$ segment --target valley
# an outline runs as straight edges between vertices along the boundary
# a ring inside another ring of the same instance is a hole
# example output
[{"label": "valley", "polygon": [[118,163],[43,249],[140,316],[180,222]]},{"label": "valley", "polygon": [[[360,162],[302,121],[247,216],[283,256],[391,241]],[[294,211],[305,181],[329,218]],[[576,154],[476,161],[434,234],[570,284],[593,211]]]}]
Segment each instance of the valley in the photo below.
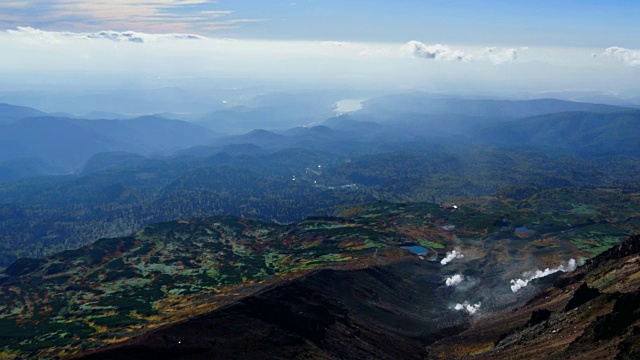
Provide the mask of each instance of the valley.
[{"label": "valley", "polygon": [[[79,148],[73,141],[50,155],[62,159],[67,151],[86,160],[70,174],[56,176],[46,158],[10,159],[3,163],[14,172],[0,187],[0,355],[5,358],[250,358],[258,356],[297,358],[422,358],[494,354],[490,342],[500,347],[498,338],[531,315],[509,309],[525,309],[539,291],[551,291],[554,281],[621,243],[640,229],[640,187],[634,182],[640,172],[636,144],[629,140],[637,126],[638,111],[603,105],[544,100],[513,102],[443,99],[404,97],[402,110],[379,111],[377,103],[393,110],[386,97],[365,100],[360,110],[327,119],[315,126],[273,130],[258,129],[242,134],[220,135],[184,121],[145,117],[128,120],[94,120],[46,117],[6,120],[14,128],[34,123],[81,129],[93,147]],[[485,320],[493,327],[475,343],[466,340]],[[128,146],[105,145],[104,134],[120,139],[127,132]],[[39,115],[24,108],[10,108],[15,114]],[[442,113],[458,107],[468,114]],[[562,302],[574,287],[555,297]],[[99,127],[104,135],[90,139]],[[428,112],[413,113],[427,104]]]},{"label": "valley", "polygon": [[[432,308],[420,310],[420,315],[438,323],[464,324],[469,316],[452,308],[458,303],[479,304],[478,313],[493,312],[518,303],[534,292],[535,284],[513,294],[508,283],[526,271],[565,264],[572,258],[582,262],[612,243],[618,243],[637,228],[639,203],[635,197],[612,210],[601,205],[596,212],[570,211],[558,213],[548,198],[567,204],[567,198],[559,199],[556,190],[534,195],[547,207],[523,206],[524,202],[500,201],[504,208],[488,212],[479,209],[495,200],[448,208],[429,203],[403,204],[379,202],[348,210],[339,217],[319,217],[288,225],[269,224],[254,220],[226,217],[179,221],[152,225],[128,237],[101,240],[92,245],[40,259],[22,259],[9,266],[1,279],[3,348],[6,354],[15,352],[40,356],[67,356],[136,338],[156,329],[214,312],[251,297],[323,271],[345,272],[392,267],[419,269],[404,273],[409,279],[423,276],[433,289],[441,293],[439,300],[429,300]],[[575,199],[593,199],[593,194],[610,199],[621,196],[618,191],[582,190],[566,196]],[[434,258],[418,256],[400,247],[408,245],[419,245],[438,255]],[[607,231],[598,236],[580,236],[585,224],[596,224]],[[467,279],[452,291],[444,281],[458,272]],[[522,225],[536,231],[532,237],[523,239],[513,231]],[[464,256],[443,265],[439,261],[455,250]],[[574,203],[574,209],[582,209],[590,205]],[[444,312],[444,318],[438,321],[431,319]]]}]

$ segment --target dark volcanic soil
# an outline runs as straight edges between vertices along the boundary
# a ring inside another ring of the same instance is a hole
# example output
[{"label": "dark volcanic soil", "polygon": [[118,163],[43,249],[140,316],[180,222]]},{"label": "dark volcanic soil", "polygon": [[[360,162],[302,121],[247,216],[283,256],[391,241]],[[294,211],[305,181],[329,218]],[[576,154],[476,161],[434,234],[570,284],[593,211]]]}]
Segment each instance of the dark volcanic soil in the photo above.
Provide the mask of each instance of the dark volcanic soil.
[{"label": "dark volcanic soil", "polygon": [[148,334],[131,342],[100,352],[85,355],[82,359],[212,359],[278,358],[295,359],[321,358],[382,359],[406,359],[427,357],[426,346],[441,338],[459,333],[469,325],[469,317],[448,308],[450,295],[437,274],[440,268],[439,263],[416,260],[387,266],[353,271],[322,270],[269,291],[245,299],[240,302],[210,314]]}]

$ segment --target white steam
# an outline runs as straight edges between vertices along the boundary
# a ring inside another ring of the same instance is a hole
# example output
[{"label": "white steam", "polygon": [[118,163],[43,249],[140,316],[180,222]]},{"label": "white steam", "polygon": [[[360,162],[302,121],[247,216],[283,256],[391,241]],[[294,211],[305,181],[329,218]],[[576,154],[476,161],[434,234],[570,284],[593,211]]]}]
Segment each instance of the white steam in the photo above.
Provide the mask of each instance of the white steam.
[{"label": "white steam", "polygon": [[560,271],[565,272],[571,272],[575,270],[577,266],[575,259],[570,259],[566,267],[562,264],[555,268],[551,269],[547,268],[543,271],[537,270],[534,272],[525,272],[522,279],[513,279],[510,281],[511,285],[511,289],[514,293],[518,292],[521,288],[526,287],[530,281],[550,275]]},{"label": "white steam", "polygon": [[461,253],[455,250],[452,251],[447,253],[446,257],[441,260],[441,264],[444,265],[448,264],[450,262],[455,259],[460,259],[464,257],[465,256]]},{"label": "white steam", "polygon": [[455,286],[461,283],[465,279],[464,276],[460,275],[461,274],[457,274],[453,276],[447,278],[445,282],[447,287],[454,286]]},{"label": "white steam", "polygon": [[457,311],[465,311],[471,315],[475,314],[477,312],[481,305],[481,303],[472,304],[467,301],[464,301],[466,302],[456,304],[454,308]]}]

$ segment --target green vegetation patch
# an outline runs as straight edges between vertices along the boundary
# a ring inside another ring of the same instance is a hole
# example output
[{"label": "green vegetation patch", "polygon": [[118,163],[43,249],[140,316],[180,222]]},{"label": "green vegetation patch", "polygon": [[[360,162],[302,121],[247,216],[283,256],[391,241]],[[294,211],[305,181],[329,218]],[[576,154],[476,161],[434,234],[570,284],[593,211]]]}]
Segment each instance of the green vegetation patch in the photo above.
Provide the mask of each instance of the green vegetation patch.
[{"label": "green vegetation patch", "polygon": [[623,241],[632,233],[615,224],[595,224],[589,226],[583,227],[571,233],[569,236],[570,241],[574,243],[579,248],[588,251],[595,256]]},{"label": "green vegetation patch", "polygon": [[444,249],[445,247],[445,245],[435,242],[427,240],[418,240],[418,242],[421,246],[429,248],[438,249]]},{"label": "green vegetation patch", "polygon": [[590,215],[594,215],[598,214],[598,211],[596,206],[592,205],[579,205],[571,209],[570,213],[576,215],[585,215],[589,216]]}]

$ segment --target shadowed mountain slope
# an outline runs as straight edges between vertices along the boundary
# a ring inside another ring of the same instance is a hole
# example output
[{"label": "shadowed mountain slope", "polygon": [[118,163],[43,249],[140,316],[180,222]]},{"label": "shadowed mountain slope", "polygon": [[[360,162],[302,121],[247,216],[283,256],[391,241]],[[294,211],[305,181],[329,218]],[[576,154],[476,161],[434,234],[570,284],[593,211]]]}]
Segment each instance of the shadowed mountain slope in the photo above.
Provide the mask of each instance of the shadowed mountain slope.
[{"label": "shadowed mountain slope", "polygon": [[448,292],[442,289],[434,276],[440,265],[435,263],[404,262],[398,264],[352,271],[323,270],[268,291],[245,299],[226,308],[150,334],[121,347],[82,357],[84,359],[188,358],[199,359],[217,358],[223,359],[276,358],[303,359],[313,358],[334,359],[346,358],[407,359],[426,358],[425,346],[435,340],[460,331],[468,325],[467,319],[449,311],[446,306]]}]

